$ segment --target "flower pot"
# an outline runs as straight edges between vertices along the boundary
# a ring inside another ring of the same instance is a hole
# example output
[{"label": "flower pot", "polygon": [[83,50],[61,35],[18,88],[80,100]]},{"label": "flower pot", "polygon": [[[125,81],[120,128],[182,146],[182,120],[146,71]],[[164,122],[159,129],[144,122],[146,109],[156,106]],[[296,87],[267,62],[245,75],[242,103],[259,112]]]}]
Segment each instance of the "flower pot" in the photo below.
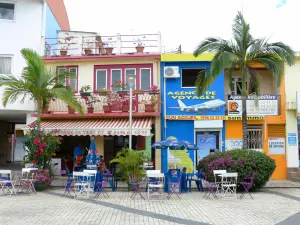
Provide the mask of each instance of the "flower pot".
[{"label": "flower pot", "polygon": [[49,112],[49,107],[47,107],[43,108],[45,109],[41,108],[41,113],[44,114],[48,114]]},{"label": "flower pot", "polygon": [[34,184],[35,190],[38,192],[44,191],[45,189],[45,182],[41,181],[36,181]]},{"label": "flower pot", "polygon": [[133,94],[144,94],[144,90],[133,90]]},{"label": "flower pot", "polygon": [[67,56],[67,50],[61,50],[60,53],[61,56]]},{"label": "flower pot", "polygon": [[91,92],[80,92],[80,96],[83,97],[90,96],[91,94]]},{"label": "flower pot", "polygon": [[88,113],[93,113],[94,112],[94,108],[91,106],[92,107],[88,107],[87,110]]},{"label": "flower pot", "polygon": [[85,55],[91,55],[92,54],[92,50],[90,49],[84,49]]},{"label": "flower pot", "polygon": [[112,110],[112,109],[111,105],[104,105],[103,108],[104,112],[107,113],[111,112]]},{"label": "flower pot", "polygon": [[134,186],[132,184],[128,184],[128,191],[134,191]]},{"label": "flower pot", "polygon": [[154,112],[155,110],[155,105],[153,104],[145,104],[145,112]]},{"label": "flower pot", "polygon": [[68,113],[70,114],[74,114],[75,113],[75,109],[71,108],[73,107],[68,106]]},{"label": "flower pot", "polygon": [[129,105],[122,105],[122,112],[128,112],[129,110]]},{"label": "flower pot", "polygon": [[159,94],[159,90],[151,90],[150,89],[149,94]]},{"label": "flower pot", "polygon": [[98,95],[101,96],[107,96],[108,92],[105,92],[101,91],[103,92],[98,92]]},{"label": "flower pot", "polygon": [[107,55],[111,55],[113,51],[113,48],[111,47],[107,47],[106,49],[105,47],[106,53]]},{"label": "flower pot", "polygon": [[123,91],[118,91],[116,92],[120,95],[125,95],[129,92],[127,91],[121,90]]},{"label": "flower pot", "polygon": [[136,49],[137,53],[143,53],[144,49],[144,47],[142,46],[137,46]]}]

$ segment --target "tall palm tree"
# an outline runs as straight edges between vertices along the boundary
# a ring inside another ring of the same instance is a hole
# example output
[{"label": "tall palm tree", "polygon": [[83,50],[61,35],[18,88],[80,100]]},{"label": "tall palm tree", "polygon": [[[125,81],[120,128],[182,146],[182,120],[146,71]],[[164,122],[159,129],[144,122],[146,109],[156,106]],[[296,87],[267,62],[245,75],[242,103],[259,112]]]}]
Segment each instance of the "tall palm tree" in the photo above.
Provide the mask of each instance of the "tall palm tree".
[{"label": "tall palm tree", "polygon": [[72,74],[66,73],[58,74],[47,68],[44,62],[36,51],[29,49],[21,49],[21,53],[26,62],[26,64],[20,77],[15,76],[10,74],[4,75],[0,75],[0,87],[5,87],[3,96],[2,101],[4,107],[9,103],[13,103],[20,99],[21,103],[24,103],[24,101],[27,97],[31,97],[36,101],[37,105],[37,127],[40,131],[41,111],[47,107],[52,98],[56,98],[61,100],[69,105],[75,109],[82,114],[83,112],[82,108],[79,102],[75,98],[73,90],[69,87],[66,87],[58,81],[65,76],[75,76]]},{"label": "tall palm tree", "polygon": [[265,68],[273,74],[273,78],[277,86],[280,87],[284,71],[284,63],[286,63],[290,66],[295,63],[295,52],[287,45],[281,42],[269,43],[267,38],[255,39],[250,33],[250,26],[245,20],[241,12],[238,12],[232,27],[233,36],[233,40],[225,40],[218,37],[211,37],[207,38],[199,44],[194,52],[195,58],[205,52],[214,52],[215,54],[211,63],[209,70],[203,71],[198,77],[195,85],[198,95],[202,94],[224,70],[228,76],[230,87],[232,89],[232,75],[235,70],[240,71],[242,82],[240,89],[242,96],[242,115],[243,137],[243,148],[247,148],[247,115],[246,102],[247,96],[251,94],[257,96],[260,92],[260,77],[259,73],[252,65],[256,63],[262,64]]}]

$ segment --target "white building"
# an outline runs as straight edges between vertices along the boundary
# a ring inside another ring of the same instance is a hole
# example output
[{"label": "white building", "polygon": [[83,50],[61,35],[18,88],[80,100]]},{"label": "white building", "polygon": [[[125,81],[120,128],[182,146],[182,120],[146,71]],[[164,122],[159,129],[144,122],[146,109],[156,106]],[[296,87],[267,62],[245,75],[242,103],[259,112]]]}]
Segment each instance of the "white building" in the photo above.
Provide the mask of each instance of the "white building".
[{"label": "white building", "polygon": [[[70,30],[67,13],[64,5],[63,0],[0,0],[0,28],[1,32],[0,39],[0,74],[13,74],[16,76],[20,76],[25,65],[25,62],[21,55],[20,50],[24,48],[28,48],[36,50],[43,56],[45,37],[56,38],[56,34],[57,30]],[[22,154],[16,155],[14,150],[16,145],[20,147],[20,143],[16,144],[9,143],[13,134],[17,136],[15,129],[15,124],[25,124],[27,115],[30,115],[34,109],[34,102],[28,99],[22,104],[18,101],[5,107],[0,102],[0,165],[4,163],[18,161],[22,160]],[[2,99],[3,91],[3,87],[0,90],[0,99]],[[16,142],[22,142],[20,139]]]}]

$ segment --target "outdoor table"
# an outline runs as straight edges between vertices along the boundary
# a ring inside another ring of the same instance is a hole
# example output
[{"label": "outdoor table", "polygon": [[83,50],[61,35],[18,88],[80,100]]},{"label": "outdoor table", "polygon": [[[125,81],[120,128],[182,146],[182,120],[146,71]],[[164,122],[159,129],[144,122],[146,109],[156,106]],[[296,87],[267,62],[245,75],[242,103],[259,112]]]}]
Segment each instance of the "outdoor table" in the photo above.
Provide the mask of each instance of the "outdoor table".
[{"label": "outdoor table", "polygon": [[195,181],[198,189],[199,192],[200,190],[200,188],[203,193],[204,191],[202,183],[202,179],[201,176],[197,173],[190,173],[192,174],[187,174],[187,179],[189,192],[191,192],[192,181]]}]

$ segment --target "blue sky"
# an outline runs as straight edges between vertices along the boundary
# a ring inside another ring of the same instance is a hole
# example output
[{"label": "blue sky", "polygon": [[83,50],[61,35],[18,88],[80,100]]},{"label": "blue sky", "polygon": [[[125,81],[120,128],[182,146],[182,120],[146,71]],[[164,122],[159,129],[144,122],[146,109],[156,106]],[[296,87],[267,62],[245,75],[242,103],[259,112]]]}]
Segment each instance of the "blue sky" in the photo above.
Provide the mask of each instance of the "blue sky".
[{"label": "blue sky", "polygon": [[103,2],[98,0],[64,0],[66,5],[72,29],[75,30],[98,32],[102,35],[114,35],[118,33],[125,34],[157,33],[159,30],[162,34],[163,44],[166,50],[177,48],[181,43],[183,51],[188,52],[192,52],[198,43],[206,37],[211,36],[219,36],[225,39],[231,38],[231,28],[232,22],[238,10],[242,10],[247,21],[250,23],[253,36],[258,37],[270,37],[272,41],[283,41],[287,44],[291,45],[295,50],[300,51],[300,35],[297,28],[299,27],[297,15],[300,8],[300,0],[209,0],[190,0],[186,1],[178,0],[154,0],[150,1],[134,0],[112,0]]}]

